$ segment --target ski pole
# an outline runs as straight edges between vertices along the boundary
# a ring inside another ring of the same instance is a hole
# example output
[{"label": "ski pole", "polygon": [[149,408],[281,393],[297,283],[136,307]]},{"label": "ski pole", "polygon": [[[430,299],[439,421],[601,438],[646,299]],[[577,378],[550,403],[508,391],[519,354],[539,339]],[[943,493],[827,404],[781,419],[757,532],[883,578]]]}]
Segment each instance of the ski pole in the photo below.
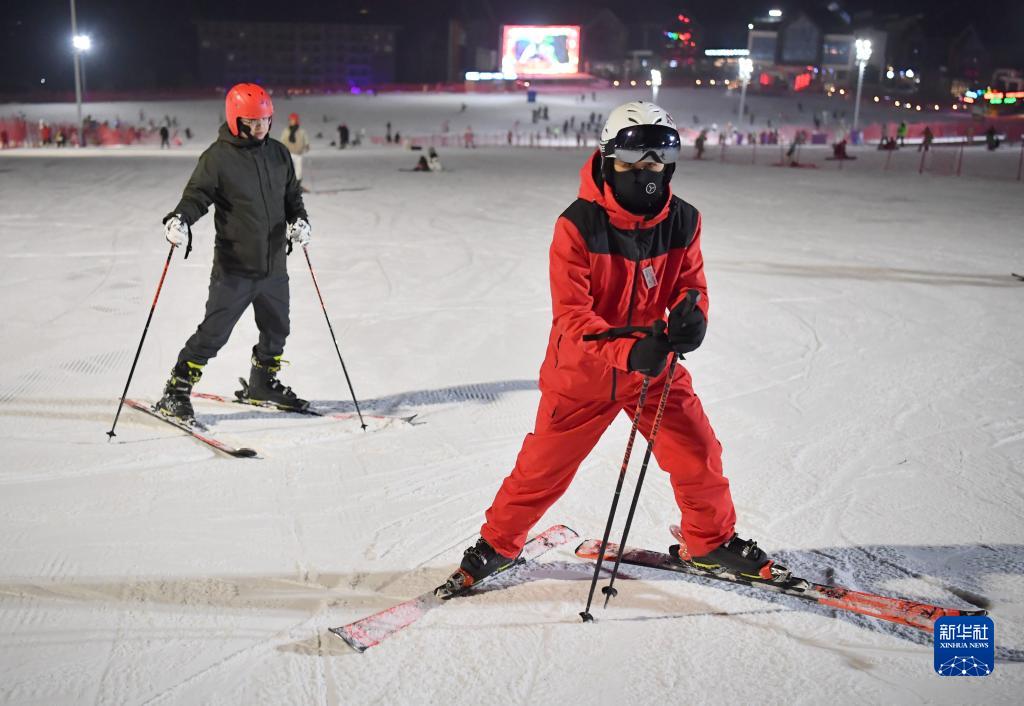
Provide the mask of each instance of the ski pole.
[{"label": "ski pole", "polygon": [[[633,497],[624,527],[615,562],[608,585],[602,588],[602,592],[605,596],[605,609],[610,599],[618,594],[614,586],[629,532],[654,446],[662,421],[678,360],[684,357],[673,352],[666,379],[650,435],[648,439],[648,444],[638,477]],[[685,313],[691,312],[700,300],[701,296],[697,290],[689,290],[685,296],[682,304]],[[655,322],[655,333],[663,333],[665,328],[664,322]]]},{"label": "ski pole", "polygon": [[627,517],[615,562],[608,585],[602,588],[602,592],[605,596],[604,606],[606,609],[610,598],[617,595],[617,591],[614,586],[631,525],[637,505],[641,490],[665,409],[674,373],[679,355],[673,354],[662,393],[645,454],[638,477],[630,508]]},{"label": "ski pole", "polygon": [[633,419],[632,425],[611,506],[598,555],[585,609],[579,614],[584,622],[593,622],[594,619],[590,612],[594,595],[616,510],[618,500],[620,495],[639,423],[646,399],[650,381],[650,376],[644,376],[640,393]]},{"label": "ski pole", "polygon": [[[129,374],[126,384],[119,403],[111,429],[107,433],[109,442],[116,435],[115,429],[139,358],[145,338],[147,334],[155,309],[174,251],[177,246],[172,244],[169,250],[165,263],[149,313]],[[190,232],[189,249],[191,248],[191,234]]]},{"label": "ski pole", "polygon": [[365,431],[367,426],[363,419],[355,392],[334,333],[315,275],[308,252],[308,247],[303,244],[303,250],[309,269],[331,336],[349,388],[362,429]]}]

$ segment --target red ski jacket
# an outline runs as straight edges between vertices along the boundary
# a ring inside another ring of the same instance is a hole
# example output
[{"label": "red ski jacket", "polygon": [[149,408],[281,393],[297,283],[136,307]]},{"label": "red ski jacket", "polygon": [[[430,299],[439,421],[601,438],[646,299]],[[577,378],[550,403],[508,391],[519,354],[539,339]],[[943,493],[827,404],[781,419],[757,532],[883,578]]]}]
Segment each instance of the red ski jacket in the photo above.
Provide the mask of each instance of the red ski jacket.
[{"label": "red ski jacket", "polygon": [[601,176],[601,154],[595,153],[581,169],[581,183],[578,198],[557,220],[550,252],[550,278],[553,320],[546,356],[540,371],[540,390],[579,400],[618,399],[638,393],[643,376],[628,372],[628,354],[636,339],[584,341],[583,335],[600,333],[612,327],[652,324],[678,303],[689,289],[701,291],[700,309],[708,316],[707,289],[700,246],[701,216],[694,207],[671,194],[661,212],[649,219],[622,209]]}]

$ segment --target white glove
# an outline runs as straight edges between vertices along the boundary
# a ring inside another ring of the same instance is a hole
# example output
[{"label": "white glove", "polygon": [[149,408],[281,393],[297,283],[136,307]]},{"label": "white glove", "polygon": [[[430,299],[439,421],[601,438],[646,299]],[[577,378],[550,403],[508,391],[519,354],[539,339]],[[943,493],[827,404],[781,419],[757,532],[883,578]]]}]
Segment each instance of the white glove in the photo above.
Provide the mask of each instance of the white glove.
[{"label": "white glove", "polygon": [[302,246],[309,245],[311,238],[311,228],[308,222],[302,218],[298,218],[295,222],[288,225],[287,230],[287,236],[289,240]]},{"label": "white glove", "polygon": [[188,239],[188,226],[181,220],[180,215],[175,215],[166,221],[165,225],[165,237],[167,241],[176,247],[187,243]]}]

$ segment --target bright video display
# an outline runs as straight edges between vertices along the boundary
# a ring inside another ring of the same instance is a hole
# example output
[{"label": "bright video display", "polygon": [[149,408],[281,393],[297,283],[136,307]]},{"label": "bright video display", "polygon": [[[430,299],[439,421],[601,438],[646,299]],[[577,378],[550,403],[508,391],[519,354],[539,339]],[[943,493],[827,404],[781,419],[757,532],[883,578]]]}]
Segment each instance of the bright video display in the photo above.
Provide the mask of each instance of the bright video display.
[{"label": "bright video display", "polygon": [[579,70],[580,42],[580,26],[536,26],[504,25],[503,30],[502,55],[502,71],[507,74],[512,73],[521,76],[560,76],[577,74]]}]

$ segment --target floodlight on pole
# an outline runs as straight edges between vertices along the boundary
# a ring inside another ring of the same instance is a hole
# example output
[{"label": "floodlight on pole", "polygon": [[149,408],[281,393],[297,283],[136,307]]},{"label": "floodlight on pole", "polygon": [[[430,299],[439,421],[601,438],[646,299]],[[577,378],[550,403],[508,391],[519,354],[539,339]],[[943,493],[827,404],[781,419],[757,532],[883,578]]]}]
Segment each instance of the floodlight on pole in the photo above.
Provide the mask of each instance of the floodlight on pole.
[{"label": "floodlight on pole", "polygon": [[852,130],[857,131],[859,120],[860,104],[864,74],[867,62],[869,61],[872,53],[872,43],[870,39],[862,38],[855,40],[856,57],[858,64],[858,77],[854,116]]},{"label": "floodlight on pole", "polygon": [[659,89],[662,84],[662,75],[660,70],[656,69],[652,69],[650,82],[652,87],[652,102],[657,102]]},{"label": "floodlight on pole", "polygon": [[82,112],[82,97],[81,54],[91,48],[91,39],[86,35],[78,35],[75,0],[70,0],[71,26],[75,79],[76,100],[79,135],[79,144],[84,146],[85,142],[84,135]]},{"label": "floodlight on pole", "polygon": [[863,38],[855,40],[856,58],[858,62],[865,63],[869,61],[872,54],[872,43],[870,39]]},{"label": "floodlight on pole", "polygon": [[738,116],[738,124],[742,124],[744,114],[746,93],[748,85],[753,73],[753,61],[748,57],[742,57],[738,59],[738,71],[741,82],[741,92]]}]

